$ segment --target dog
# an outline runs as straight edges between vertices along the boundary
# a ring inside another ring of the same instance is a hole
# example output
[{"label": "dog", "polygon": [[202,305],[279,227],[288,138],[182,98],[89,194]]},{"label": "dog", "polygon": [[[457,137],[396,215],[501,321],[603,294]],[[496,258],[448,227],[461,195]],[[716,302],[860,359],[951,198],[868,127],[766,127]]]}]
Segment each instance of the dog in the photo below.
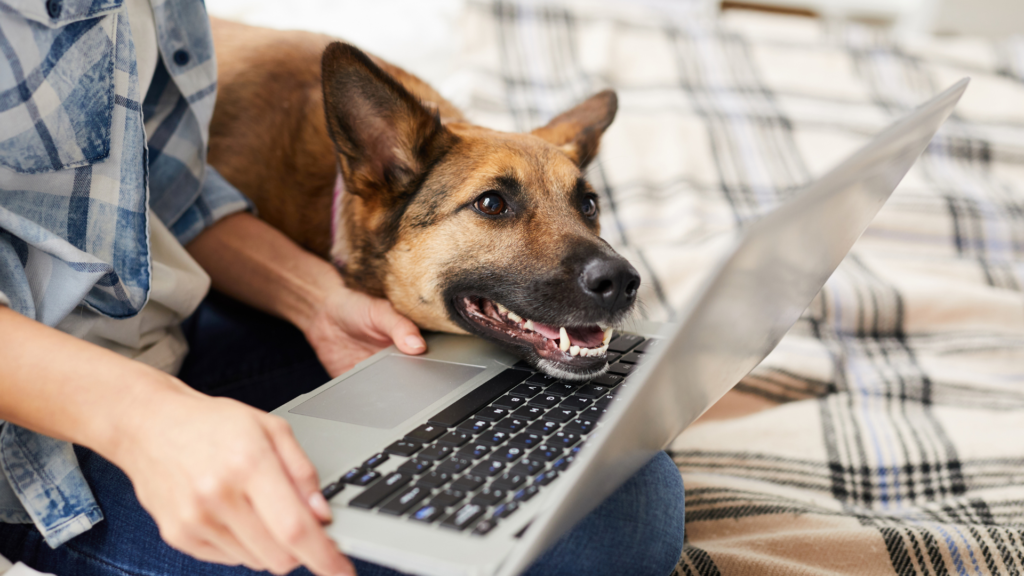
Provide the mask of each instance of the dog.
[{"label": "dog", "polygon": [[216,19],[212,23],[218,67],[218,99],[210,128],[209,163],[254,202],[261,217],[310,251],[335,263],[348,287],[389,300],[398,311],[426,330],[474,334],[496,343],[554,377],[580,381],[607,371],[607,349],[613,328],[632,312],[641,280],[636,270],[600,237],[598,197],[583,176],[618,108],[615,92],[602,91],[529,133],[505,133],[474,125],[425,82],[399,68],[327,36],[305,32],[262,29]]}]

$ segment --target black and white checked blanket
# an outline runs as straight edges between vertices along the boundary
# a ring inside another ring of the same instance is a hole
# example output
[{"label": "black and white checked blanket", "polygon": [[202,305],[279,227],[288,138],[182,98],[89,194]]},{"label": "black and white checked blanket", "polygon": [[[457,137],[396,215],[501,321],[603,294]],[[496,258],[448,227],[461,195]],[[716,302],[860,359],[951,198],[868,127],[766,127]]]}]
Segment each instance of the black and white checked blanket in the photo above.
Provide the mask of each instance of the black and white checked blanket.
[{"label": "black and white checked blanket", "polygon": [[958,108],[851,253],[778,348],[671,448],[687,487],[687,541],[678,574],[1024,574],[1024,37],[997,43],[963,37],[895,44],[881,29],[847,23],[827,25],[813,19],[730,10],[715,22],[695,16],[684,2],[546,4],[498,0],[471,2],[464,18],[466,70],[455,99],[477,123],[508,130],[529,130],[601,88],[618,90],[621,109],[588,176],[601,195],[603,235],[642,272],[645,316],[670,320],[714,261],[722,239],[843,158],[896,118],[965,75],[973,82]]}]

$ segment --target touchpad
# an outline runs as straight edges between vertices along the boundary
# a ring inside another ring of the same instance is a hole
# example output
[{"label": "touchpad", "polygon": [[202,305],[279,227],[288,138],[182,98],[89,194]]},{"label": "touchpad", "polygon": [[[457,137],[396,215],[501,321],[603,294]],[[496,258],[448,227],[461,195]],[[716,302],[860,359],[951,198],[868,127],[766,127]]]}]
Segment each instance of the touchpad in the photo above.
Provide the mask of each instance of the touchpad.
[{"label": "touchpad", "polygon": [[482,367],[406,356],[397,354],[386,357],[291,409],[291,413],[381,429],[393,428],[424,408],[457,388],[486,369]]}]

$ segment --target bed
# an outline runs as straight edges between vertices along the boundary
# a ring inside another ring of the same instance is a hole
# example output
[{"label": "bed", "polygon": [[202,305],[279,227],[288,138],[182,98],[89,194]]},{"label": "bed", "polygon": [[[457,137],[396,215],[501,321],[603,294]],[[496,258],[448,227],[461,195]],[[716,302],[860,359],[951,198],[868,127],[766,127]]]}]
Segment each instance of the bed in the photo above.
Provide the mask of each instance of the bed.
[{"label": "bed", "polygon": [[495,1],[444,4],[452,34],[440,53],[447,64],[398,62],[424,75],[479,123],[501,129],[528,130],[605,86],[617,89],[621,110],[587,176],[601,195],[603,236],[641,270],[643,316],[670,321],[682,308],[730,234],[772,208],[899,116],[965,75],[973,80],[959,107],[832,278],[775,351],[740,384],[670,446],[687,488],[686,541],[678,574],[1024,574],[1024,38],[991,41],[957,37],[896,43],[879,27],[736,10],[708,20],[695,3],[648,0],[636,3],[572,2],[561,4]]}]

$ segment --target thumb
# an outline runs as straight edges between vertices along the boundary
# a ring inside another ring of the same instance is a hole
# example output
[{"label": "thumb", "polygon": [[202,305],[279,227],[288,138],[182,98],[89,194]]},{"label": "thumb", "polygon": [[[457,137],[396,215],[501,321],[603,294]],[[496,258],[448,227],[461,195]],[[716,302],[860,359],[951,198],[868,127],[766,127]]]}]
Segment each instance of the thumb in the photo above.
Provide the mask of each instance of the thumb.
[{"label": "thumb", "polygon": [[391,340],[401,352],[411,355],[418,355],[426,351],[426,344],[417,326],[407,318],[397,312],[389,302],[385,302],[382,313],[379,317],[379,328],[388,335]]}]

